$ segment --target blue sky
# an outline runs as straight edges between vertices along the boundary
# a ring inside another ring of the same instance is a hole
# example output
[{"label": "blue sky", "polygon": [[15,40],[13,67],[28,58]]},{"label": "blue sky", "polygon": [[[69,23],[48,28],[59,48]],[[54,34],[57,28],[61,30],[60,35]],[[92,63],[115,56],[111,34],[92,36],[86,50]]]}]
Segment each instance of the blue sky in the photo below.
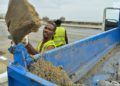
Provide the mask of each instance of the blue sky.
[{"label": "blue sky", "polygon": [[[66,19],[67,20],[87,21],[102,21],[103,15],[103,9],[106,7],[110,7],[114,5],[115,6],[120,6],[120,1],[118,0],[29,0],[29,1],[33,6],[34,4],[35,9],[36,9],[40,16],[40,17],[47,16],[51,18],[52,19],[56,19],[62,17],[60,16],[64,16]],[[7,10],[8,0],[0,0],[0,13],[6,13]]]}]

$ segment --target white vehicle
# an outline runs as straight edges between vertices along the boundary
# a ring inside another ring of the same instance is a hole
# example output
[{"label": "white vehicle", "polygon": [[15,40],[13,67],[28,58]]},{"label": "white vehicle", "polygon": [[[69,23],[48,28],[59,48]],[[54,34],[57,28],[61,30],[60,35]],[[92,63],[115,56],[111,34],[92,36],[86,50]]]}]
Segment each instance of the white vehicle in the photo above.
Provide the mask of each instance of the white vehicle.
[{"label": "white vehicle", "polygon": [[118,8],[108,7],[104,9],[103,18],[103,28],[101,28],[105,31],[110,30],[112,28],[118,27],[119,23],[118,25],[119,20],[118,22],[119,18],[120,20],[119,16],[120,8]]}]

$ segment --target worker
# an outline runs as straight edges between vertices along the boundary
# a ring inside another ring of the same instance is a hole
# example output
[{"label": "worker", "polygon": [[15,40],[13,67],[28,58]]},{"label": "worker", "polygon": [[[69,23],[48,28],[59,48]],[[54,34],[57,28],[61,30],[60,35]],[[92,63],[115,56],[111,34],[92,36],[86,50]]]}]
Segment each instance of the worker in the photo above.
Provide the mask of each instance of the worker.
[{"label": "worker", "polygon": [[46,51],[56,48],[55,44],[53,40],[53,35],[54,37],[56,27],[54,23],[50,22],[45,26],[45,28],[43,30],[43,39],[39,42],[37,46],[37,50],[35,49],[34,48],[29,42],[28,39],[29,38],[25,36],[21,42],[22,43],[24,44],[27,50],[30,55],[36,55],[40,53],[41,54],[42,54]]},{"label": "worker", "polygon": [[55,21],[56,27],[55,35],[54,36],[54,40],[56,47],[59,47],[63,45],[68,44],[68,40],[67,33],[64,27],[61,26],[62,21],[58,19],[58,20]]},{"label": "worker", "polygon": [[54,23],[52,22],[48,22],[48,24],[44,27],[43,32],[43,39],[38,43],[37,47],[37,51],[41,53],[45,53],[44,52],[55,48],[56,47],[54,42],[53,39],[53,35],[54,37],[56,27]]}]

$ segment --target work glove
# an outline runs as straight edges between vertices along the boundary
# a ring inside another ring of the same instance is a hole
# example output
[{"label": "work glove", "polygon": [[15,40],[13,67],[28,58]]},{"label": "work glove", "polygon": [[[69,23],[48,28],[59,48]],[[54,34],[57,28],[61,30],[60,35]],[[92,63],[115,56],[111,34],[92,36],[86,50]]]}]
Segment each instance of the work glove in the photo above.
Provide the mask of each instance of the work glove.
[{"label": "work glove", "polygon": [[22,40],[21,42],[26,46],[27,44],[28,46],[29,41],[28,36],[27,34]]},{"label": "work glove", "polygon": [[28,65],[28,70],[30,71],[35,69],[35,67],[33,66],[35,62],[38,62],[36,61],[42,57],[41,54],[35,54],[37,55],[33,55],[32,58],[31,64]]},{"label": "work glove", "polygon": [[35,54],[37,55],[33,55],[33,59],[35,62],[42,57],[41,54]]},{"label": "work glove", "polygon": [[8,51],[13,54],[16,48],[15,46],[10,46],[10,48],[8,48]]}]

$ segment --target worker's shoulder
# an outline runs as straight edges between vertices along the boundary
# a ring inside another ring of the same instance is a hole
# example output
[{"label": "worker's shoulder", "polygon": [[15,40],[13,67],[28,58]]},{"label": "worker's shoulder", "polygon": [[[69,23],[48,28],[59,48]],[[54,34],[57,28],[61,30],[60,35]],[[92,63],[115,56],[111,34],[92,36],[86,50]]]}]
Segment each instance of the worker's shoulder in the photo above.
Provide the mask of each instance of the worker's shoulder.
[{"label": "worker's shoulder", "polygon": [[46,48],[47,47],[52,46],[56,47],[55,44],[54,40],[49,40],[49,41],[45,43]]},{"label": "worker's shoulder", "polygon": [[64,30],[66,29],[62,26],[58,26],[60,27],[57,27],[57,29],[64,29]]},{"label": "worker's shoulder", "polygon": [[54,43],[55,45],[54,40],[50,40],[45,43],[47,45],[54,45]]}]

